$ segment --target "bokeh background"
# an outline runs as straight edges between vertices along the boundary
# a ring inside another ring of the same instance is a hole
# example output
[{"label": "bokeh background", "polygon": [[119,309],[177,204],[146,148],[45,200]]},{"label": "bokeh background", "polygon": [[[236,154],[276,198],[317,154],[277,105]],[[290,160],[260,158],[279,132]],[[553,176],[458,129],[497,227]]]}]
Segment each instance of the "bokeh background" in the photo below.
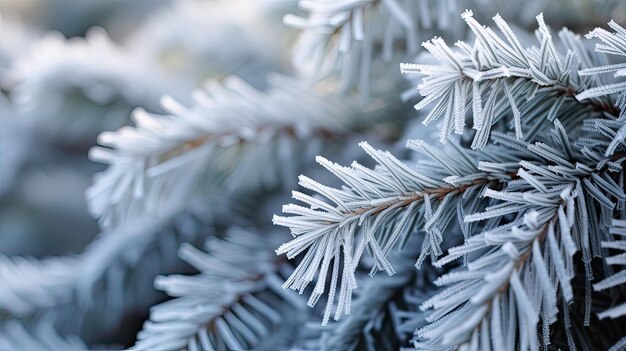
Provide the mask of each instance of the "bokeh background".
[{"label": "bokeh background", "polygon": [[[281,25],[281,15],[296,8],[294,1],[237,1],[233,2],[146,0],[97,0],[93,1],[65,0],[40,1],[0,0],[0,72],[2,120],[0,150],[0,244],[4,254],[41,256],[80,252],[99,231],[96,222],[87,212],[84,195],[93,175],[105,167],[88,160],[87,153],[101,131],[114,130],[128,123],[130,109],[139,106],[156,111],[160,95],[169,94],[185,101],[205,79],[237,74],[253,84],[262,85],[268,70],[290,72],[287,45],[296,33]],[[139,61],[155,66],[138,73],[133,63]],[[106,32],[104,43],[97,43],[102,28]],[[94,67],[102,67],[100,72],[94,71]],[[103,50],[94,46],[107,45]]]}]

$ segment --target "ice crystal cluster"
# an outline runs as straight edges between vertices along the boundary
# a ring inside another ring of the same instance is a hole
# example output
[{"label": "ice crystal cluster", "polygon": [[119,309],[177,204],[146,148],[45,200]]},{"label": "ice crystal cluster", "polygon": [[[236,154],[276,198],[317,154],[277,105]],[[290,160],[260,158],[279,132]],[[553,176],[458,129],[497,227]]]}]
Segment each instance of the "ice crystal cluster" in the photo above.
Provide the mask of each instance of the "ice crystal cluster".
[{"label": "ice crystal cluster", "polygon": [[188,0],[120,2],[24,2],[9,0],[0,3],[0,350],[495,350],[625,350],[626,342],[626,5],[623,1],[347,0]]}]

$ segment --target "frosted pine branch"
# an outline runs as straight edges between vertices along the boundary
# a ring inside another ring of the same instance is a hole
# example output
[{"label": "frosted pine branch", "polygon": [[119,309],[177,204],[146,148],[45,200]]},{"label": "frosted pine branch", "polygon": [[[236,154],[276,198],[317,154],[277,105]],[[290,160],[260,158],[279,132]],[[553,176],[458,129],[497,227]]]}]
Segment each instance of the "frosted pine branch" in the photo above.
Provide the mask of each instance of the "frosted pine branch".
[{"label": "frosted pine branch", "polygon": [[[472,113],[472,127],[477,131],[472,144],[472,148],[481,148],[486,145],[493,125],[509,113],[514,116],[511,124],[517,138],[523,138],[523,119],[528,111],[547,109],[547,119],[552,120],[557,116],[564,101],[575,101],[576,93],[590,87],[590,80],[576,78],[576,68],[585,64],[586,54],[579,43],[579,38],[565,29],[559,34],[568,50],[566,54],[560,53],[553,42],[552,36],[541,15],[537,16],[539,27],[537,34],[540,46],[527,47],[518,38],[504,19],[498,15],[493,18],[500,31],[500,35],[490,28],[482,26],[474,19],[472,11],[466,11],[462,16],[477,39],[473,45],[460,41],[455,44],[456,48],[451,48],[440,38],[436,37],[422,45],[440,62],[440,65],[414,64],[401,64],[402,73],[417,73],[425,76],[418,88],[424,99],[414,106],[418,111],[431,104],[435,105],[424,120],[424,124],[443,118],[440,140],[445,140],[450,132],[463,133],[466,126],[466,113],[470,108]],[[610,103],[595,100],[586,104],[594,111],[616,114]]]},{"label": "frosted pine branch", "polygon": [[[433,294],[431,281],[435,279],[435,273],[429,267],[416,272],[414,265],[419,246],[419,240],[411,240],[402,252],[395,252],[389,256],[396,272],[393,276],[378,275],[365,282],[361,293],[354,300],[351,314],[334,326],[329,336],[325,339],[321,340],[329,351],[334,350],[358,349],[370,344],[365,340],[371,340],[376,347],[382,347],[390,340],[382,340],[386,328],[393,328],[399,341],[405,339],[407,334],[411,333],[416,329],[409,326],[411,321],[407,320],[409,314],[399,310],[397,303],[413,304],[417,301],[424,301]],[[412,313],[410,317],[417,317]]]},{"label": "frosted pine branch", "polygon": [[[86,193],[91,211],[105,227],[114,227],[135,216],[165,212],[181,207],[197,187],[210,182],[222,183],[232,175],[262,178],[264,172],[275,172],[283,162],[297,162],[294,150],[298,142],[304,140],[316,140],[344,135],[365,121],[352,100],[319,92],[307,84],[285,77],[276,75],[269,78],[270,87],[262,93],[236,77],[227,78],[223,84],[213,83],[207,85],[207,90],[194,93],[195,106],[187,108],[167,97],[162,100],[163,107],[170,115],[149,114],[140,109],[134,112],[135,127],[125,127],[114,133],[104,133],[99,137],[100,147],[93,148],[89,156],[94,160],[110,164],[109,168],[97,177],[95,183]],[[364,113],[366,117],[375,118],[379,112],[379,107]]]},{"label": "frosted pine branch", "polygon": [[[486,252],[467,264],[467,270],[454,271],[439,278],[435,283],[439,285],[452,285],[422,304],[421,310],[434,310],[425,320],[432,323],[416,331],[416,349],[438,350],[465,344],[466,347],[490,350],[511,349],[535,349],[539,343],[536,329],[541,317],[545,326],[555,323],[558,310],[557,285],[567,302],[572,301],[572,289],[569,281],[573,264],[571,260],[576,248],[566,248],[564,254],[555,237],[558,233],[557,211],[568,212],[556,200],[555,207],[529,211],[520,223],[509,229],[504,228],[490,231],[471,238],[462,246],[450,249],[450,253],[461,252],[465,255],[470,255],[474,252]],[[566,203],[571,188],[561,191],[557,190],[553,195]],[[575,220],[570,217],[561,227],[570,230]],[[552,266],[547,266],[542,245],[548,248],[549,261]],[[544,344],[549,344],[549,335],[543,334]],[[489,245],[495,245],[498,249],[488,250]]]},{"label": "frosted pine branch", "polygon": [[[596,52],[619,56],[621,60],[626,54],[626,29],[613,21],[609,21],[609,27],[615,31],[613,33],[601,28],[597,28],[593,30],[586,35],[586,39],[598,39],[602,42],[597,44],[595,48]],[[590,88],[578,94],[576,98],[580,100],[584,100],[612,94],[622,94],[626,89],[626,82],[617,82],[602,85]],[[614,77],[621,77],[626,76],[626,62],[613,64],[598,66],[580,70],[578,73],[582,76],[591,76],[614,72]]]},{"label": "frosted pine branch", "polygon": [[[273,338],[277,327],[282,323],[286,309],[297,318],[297,309],[304,306],[297,298],[288,295],[280,288],[279,267],[285,264],[278,261],[265,248],[271,244],[271,240],[239,230],[233,231],[224,239],[210,239],[206,245],[207,254],[186,244],[180,247],[179,256],[202,273],[194,276],[174,275],[155,279],[155,286],[176,298],[152,308],[150,320],[144,324],[144,328],[138,335],[138,341],[132,350],[217,349],[250,349],[256,347],[264,340]],[[277,345],[280,341],[273,339],[272,344]]]},{"label": "frosted pine branch", "polygon": [[[579,146],[585,158],[592,164],[596,164],[596,167],[605,167],[614,172],[620,172],[622,169],[622,164],[626,158],[626,144],[625,140],[626,136],[626,115],[622,112],[619,118],[611,120],[609,119],[592,119],[586,120],[581,129],[585,133],[575,142]],[[624,111],[626,96],[623,95],[618,98],[618,105],[621,110]],[[615,187],[620,187],[616,184]]]},{"label": "frosted pine branch", "polygon": [[[619,240],[606,241],[602,242],[602,248],[613,250],[620,252],[619,254],[606,257],[605,261],[607,265],[616,266],[621,266],[626,265],[626,240]],[[593,286],[596,291],[599,291],[615,287],[626,283],[626,272],[622,270],[594,284]],[[625,314],[626,314],[626,302],[621,302],[620,304],[598,314],[598,318],[602,319],[607,317],[612,318],[617,318]],[[619,219],[614,219],[610,229],[610,233],[615,236],[621,237],[626,236],[626,221]]]},{"label": "frosted pine branch", "polygon": [[[616,239],[602,242],[602,247],[619,253],[604,258],[605,263],[610,266],[622,266],[626,265],[626,240],[620,239]],[[624,269],[613,274],[598,282],[594,283],[593,288],[597,291],[623,286],[626,282],[626,274]],[[615,319],[626,315],[626,303],[623,299],[614,306],[597,314],[600,319],[608,318]],[[610,229],[610,234],[616,237],[623,238],[626,234],[626,221],[622,219],[613,219]],[[626,336],[611,347],[610,351],[616,351],[622,348],[626,345]]]},{"label": "frosted pine branch", "polygon": [[[624,194],[622,189],[609,186],[606,166],[592,167],[572,164],[568,159],[580,159],[570,144],[566,132],[556,119],[550,144],[538,142],[527,146],[528,150],[542,158],[542,162],[520,161],[519,179],[511,181],[504,191],[485,190],[484,195],[501,201],[482,212],[465,216],[466,223],[500,218],[507,214],[515,214],[515,220],[471,236],[463,245],[448,249],[448,255],[435,262],[435,266],[442,266],[463,257],[470,260],[466,268],[446,274],[435,282],[439,285],[452,285],[422,305],[422,309],[434,311],[425,319],[432,324],[417,331],[416,348],[437,350],[462,344],[471,349],[534,349],[539,345],[550,345],[550,325],[555,322],[561,300],[572,302],[573,290],[569,281],[574,273],[573,255],[576,251],[582,250],[587,281],[593,279],[590,263],[593,244],[601,234],[589,232],[589,213],[595,213],[594,204],[585,201],[586,197],[593,198],[603,211],[611,211],[615,207],[612,198],[623,204]],[[585,323],[589,323],[591,307],[591,292],[587,290],[585,297]],[[543,336],[538,336],[536,328],[541,320]],[[556,296],[557,286],[561,296]],[[459,319],[465,322],[458,326]]]},{"label": "frosted pine branch", "polygon": [[[457,283],[457,278],[473,287],[463,299],[456,287],[441,293],[453,305],[446,305],[427,319],[432,325],[425,328],[419,337],[420,348],[437,349],[478,342],[472,331],[481,324],[489,308],[485,304],[498,296],[499,286],[512,286],[508,304],[527,313],[519,327],[510,326],[509,340],[516,340],[516,335],[521,335],[522,345],[535,345],[538,337],[532,332],[541,318],[544,324],[543,343],[549,343],[549,325],[554,322],[560,299],[553,295],[547,307],[536,301],[528,309],[514,306],[519,303],[528,304],[529,294],[536,294],[537,289],[524,290],[529,281],[535,281],[535,268],[524,268],[532,264],[541,266],[538,256],[554,265],[549,271],[558,275],[564,300],[569,301],[573,298],[569,280],[573,271],[572,256],[581,249],[587,280],[592,280],[591,257],[601,233],[590,231],[587,212],[611,213],[617,204],[623,204],[626,196],[621,188],[611,185],[611,165],[605,160],[588,159],[587,164],[573,161],[583,159],[559,120],[555,120],[553,129],[543,141],[530,144],[499,133],[494,134],[494,139],[500,146],[491,145],[482,152],[486,159],[476,164],[476,156],[456,146],[458,154],[453,158],[419,142],[408,143],[431,158],[431,162],[420,163],[420,173],[389,155],[363,144],[364,149],[380,164],[373,170],[354,164],[349,168],[333,164],[322,158],[317,160],[347,184],[339,189],[327,187],[302,176],[300,184],[330,201],[296,192],[293,197],[311,206],[285,205],[283,211],[291,217],[276,216],[273,222],[290,228],[295,239],[276,250],[292,258],[306,251],[304,258],[284,286],[301,291],[320,273],[308,303],[312,305],[325,293],[328,270],[333,265],[328,305],[325,310],[323,325],[330,318],[337,289],[340,297],[335,310],[335,319],[350,310],[350,296],[356,285],[355,272],[365,248],[372,252],[376,263],[372,271],[384,270],[391,274],[395,271],[386,258],[390,249],[420,227],[425,233],[424,243],[418,262],[418,268],[429,254],[435,266],[440,267],[461,259],[482,258],[468,264],[469,273],[452,273],[441,278],[441,284]],[[459,214],[466,243],[448,251],[446,256],[439,258],[446,228]],[[444,321],[468,320],[464,327],[449,333]],[[480,291],[484,299],[472,306],[462,303]],[[591,308],[590,289],[586,291],[585,306],[587,324]],[[480,195],[484,200],[469,200],[466,192]],[[459,306],[460,314],[441,319]],[[557,276],[547,278],[544,274],[544,282],[553,281]],[[498,274],[489,267],[502,267]],[[499,306],[506,297],[497,297]],[[499,283],[490,284],[492,275]],[[484,290],[479,290],[485,278]],[[473,222],[481,225],[469,227]]]},{"label": "frosted pine branch", "polygon": [[[347,184],[340,189],[327,187],[304,176],[300,176],[300,185],[325,197],[327,201],[298,192],[293,193],[294,198],[307,204],[309,208],[294,204],[284,205],[283,212],[292,216],[275,216],[273,222],[278,225],[289,227],[295,239],[280,246],[277,251],[278,255],[285,253],[290,259],[306,251],[303,260],[283,286],[302,292],[313,279],[318,270],[319,276],[309,302],[312,307],[327,290],[326,277],[333,261],[331,284],[328,291],[329,299],[324,315],[323,325],[327,323],[331,315],[335,294],[340,291],[334,318],[339,319],[341,315],[349,313],[350,297],[356,285],[354,273],[365,249],[372,253],[376,263],[373,272],[381,269],[392,275],[394,271],[386,257],[397,244],[407,239],[408,234],[417,229],[422,229],[427,232],[418,265],[429,255],[435,260],[442,253],[441,244],[445,230],[458,214],[466,210],[473,211],[481,205],[471,201],[468,209],[463,208],[464,193],[480,194],[485,188],[496,187],[500,182],[509,180],[511,175],[502,170],[482,171],[470,155],[453,142],[455,158],[445,155],[419,141],[412,141],[408,145],[433,159],[433,164],[424,164],[419,168],[429,173],[422,173],[402,163],[389,153],[376,150],[366,143],[360,145],[379,165],[373,170],[355,163],[350,167],[343,167],[319,157],[317,161]],[[340,266],[340,254],[343,261]]]}]

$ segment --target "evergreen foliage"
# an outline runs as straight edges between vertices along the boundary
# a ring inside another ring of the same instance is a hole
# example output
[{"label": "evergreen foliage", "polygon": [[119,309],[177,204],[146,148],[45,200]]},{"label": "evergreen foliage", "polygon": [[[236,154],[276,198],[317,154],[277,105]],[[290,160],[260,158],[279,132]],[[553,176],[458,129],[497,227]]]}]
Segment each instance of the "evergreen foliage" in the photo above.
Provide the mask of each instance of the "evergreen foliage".
[{"label": "evergreen foliage", "polygon": [[[52,254],[30,254],[8,248],[0,253],[0,350],[130,349],[135,350],[620,350],[626,348],[626,269],[626,79],[626,29],[608,16],[624,11],[624,3],[583,0],[579,3],[532,1],[516,21],[507,2],[489,2],[503,14],[482,13],[482,0],[291,0],[282,2],[238,0],[180,1],[164,5],[125,39],[111,38],[103,28],[91,28],[84,37],[68,38],[0,18],[0,122],[5,129],[0,131],[0,222],[7,219],[3,208],[20,206],[17,199],[42,189],[29,173],[42,158],[82,168],[77,173],[94,179],[85,192],[85,208],[97,223],[98,233],[86,247]],[[558,23],[570,26],[557,31],[549,26],[555,8],[565,11]],[[608,20],[608,28],[595,28],[583,37],[576,31]],[[76,153],[103,165],[99,168],[76,161]],[[46,247],[53,239],[31,244]],[[291,30],[275,25],[281,19]],[[494,26],[483,25],[491,15]]]}]

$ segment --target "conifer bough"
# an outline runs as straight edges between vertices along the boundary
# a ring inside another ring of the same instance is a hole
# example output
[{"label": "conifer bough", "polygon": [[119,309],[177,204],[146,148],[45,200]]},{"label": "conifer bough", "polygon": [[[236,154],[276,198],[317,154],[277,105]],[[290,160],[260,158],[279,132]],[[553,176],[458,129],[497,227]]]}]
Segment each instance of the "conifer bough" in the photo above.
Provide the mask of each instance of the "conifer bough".
[{"label": "conifer bough", "polygon": [[[121,46],[101,29],[91,29],[84,40],[27,32],[0,17],[0,118],[8,117],[0,147],[0,194],[10,202],[12,188],[40,189],[29,182],[19,186],[21,169],[38,159],[28,142],[12,143],[22,132],[35,142],[42,126],[52,147],[87,151],[83,141],[100,132],[89,159],[108,165],[86,192],[87,206],[102,231],[80,254],[40,258],[0,255],[0,350],[74,350],[119,348],[110,336],[130,332],[136,341],[123,346],[133,350],[495,350],[622,350],[626,345],[624,285],[626,281],[626,173],[626,30],[620,17],[582,36],[565,27],[557,32],[550,28],[550,7],[545,6],[546,19],[534,9],[546,1],[531,1],[520,17],[537,19],[537,30],[527,33],[525,20],[508,21],[511,2],[489,1],[503,14],[486,13],[484,0],[467,2],[482,12],[461,11],[458,0],[327,0],[259,1],[251,7],[248,0],[175,0],[153,15]],[[569,6],[583,28],[606,14],[597,0],[581,0],[575,4],[557,0],[551,7]],[[297,38],[269,27],[255,31],[265,15],[298,30]],[[270,224],[268,220],[297,177],[300,187]],[[113,131],[103,131],[126,119],[133,108],[131,124]],[[619,16],[619,1],[604,4]],[[289,4],[300,8],[298,14],[284,14]],[[201,63],[218,51],[219,62]],[[141,331],[132,330],[130,320],[141,322]],[[402,103],[402,99],[414,102],[417,113]],[[397,148],[399,130],[407,148]],[[218,42],[205,42],[214,31]],[[190,90],[207,77],[202,89]],[[494,25],[482,25],[488,14]]]},{"label": "conifer bough", "polygon": [[[427,324],[415,332],[414,344],[417,349],[442,350],[450,348],[500,350],[535,350],[552,344],[551,329],[560,318],[571,319],[569,310],[576,294],[571,282],[583,267],[583,326],[591,325],[592,283],[597,273],[590,264],[593,257],[602,257],[605,248],[622,249],[619,241],[605,241],[612,235],[621,235],[622,215],[626,195],[623,190],[624,134],[623,96],[616,97],[622,83],[605,84],[596,74],[622,70],[623,64],[595,66],[604,59],[591,59],[596,53],[588,51],[578,36],[565,29],[559,35],[568,52],[559,54],[541,14],[537,16],[539,47],[525,47],[500,15],[493,18],[502,34],[480,25],[467,10],[462,16],[475,36],[473,45],[457,41],[457,50],[450,49],[440,37],[422,44],[442,65],[401,64],[402,72],[426,75],[419,87],[424,99],[415,106],[420,110],[435,102],[424,123],[443,118],[440,140],[450,146],[443,152],[421,141],[410,141],[407,146],[418,152],[416,165],[407,164],[362,142],[361,146],[376,162],[376,168],[367,168],[356,162],[346,168],[320,157],[316,160],[344,183],[340,188],[329,187],[302,175],[299,184],[316,195],[294,192],[292,196],[306,206],[291,204],[283,206],[284,216],[274,216],[274,223],[289,228],[295,239],[279,247],[276,253],[292,258],[304,254],[285,286],[301,292],[316,279],[309,303],[313,307],[323,294],[328,294],[322,325],[327,324],[334,308],[334,320],[351,311],[351,294],[357,287],[356,273],[365,250],[374,258],[371,275],[382,269],[392,276],[395,272],[387,258],[392,249],[416,234],[423,242],[416,268],[426,264],[451,268],[434,283],[446,287],[421,304]],[[622,54],[625,30],[611,22],[615,34],[597,29],[587,37],[597,37],[610,44],[598,44],[596,51]],[[470,151],[449,136],[449,132],[467,135],[466,120],[469,111],[475,131],[471,147],[481,152]],[[624,283],[622,271],[593,284],[594,290],[604,290]],[[570,321],[565,321],[566,341],[570,349],[577,348]],[[623,315],[623,304],[597,316],[603,318]],[[607,265],[624,264],[620,255],[608,258]],[[503,125],[496,122],[513,116]],[[566,112],[572,109],[580,111],[574,115]]]}]

